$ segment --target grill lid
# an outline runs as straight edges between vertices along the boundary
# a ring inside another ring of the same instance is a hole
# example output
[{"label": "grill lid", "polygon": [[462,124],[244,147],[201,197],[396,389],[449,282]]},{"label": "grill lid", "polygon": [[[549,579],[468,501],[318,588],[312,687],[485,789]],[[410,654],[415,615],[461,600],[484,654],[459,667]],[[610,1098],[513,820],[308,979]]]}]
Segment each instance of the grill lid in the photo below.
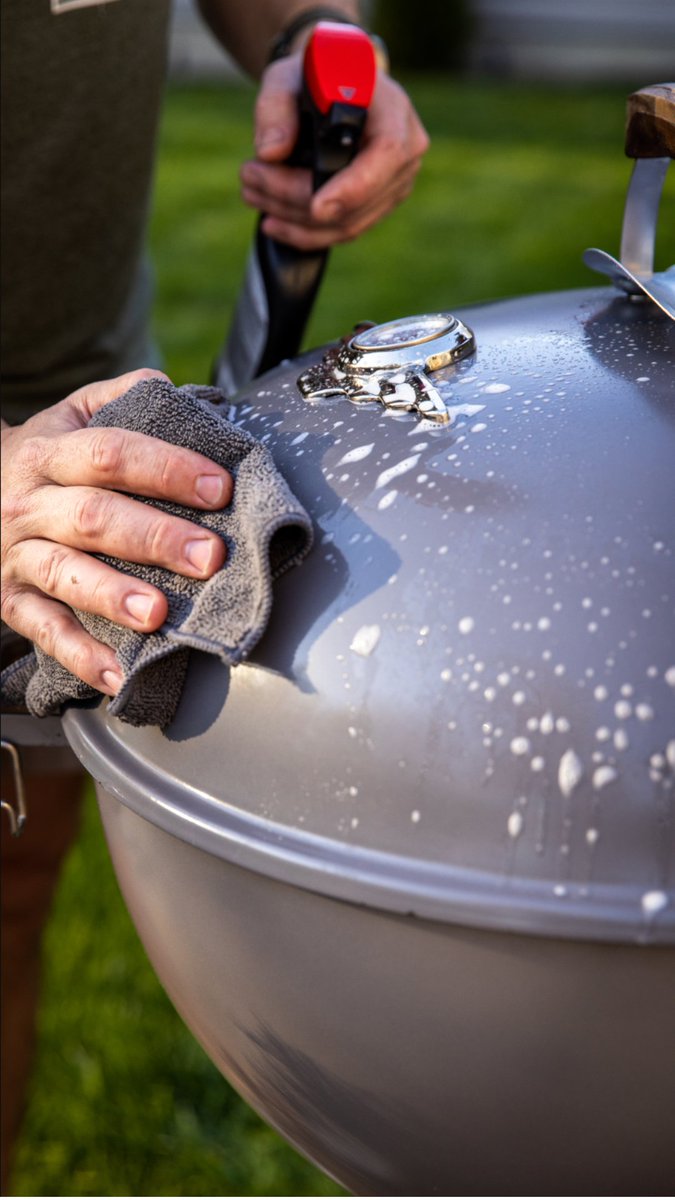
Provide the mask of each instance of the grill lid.
[{"label": "grill lid", "polygon": [[167,731],[128,728],[99,709],[68,712],[66,734],[95,777],[149,820],[215,855],[328,895],[440,920],[569,937],[675,942],[673,819],[675,763],[675,409],[671,323],[657,307],[599,289],[502,302],[465,311],[460,324],[476,332],[476,352],[430,374],[450,418],[444,424],[332,392],[307,399],[297,386],[298,373],[322,356],[283,367],[251,386],[231,415],[268,444],[289,483],[318,525],[317,546],[304,565],[278,583],[270,627],[248,663],[232,671],[195,652],[177,718]]}]

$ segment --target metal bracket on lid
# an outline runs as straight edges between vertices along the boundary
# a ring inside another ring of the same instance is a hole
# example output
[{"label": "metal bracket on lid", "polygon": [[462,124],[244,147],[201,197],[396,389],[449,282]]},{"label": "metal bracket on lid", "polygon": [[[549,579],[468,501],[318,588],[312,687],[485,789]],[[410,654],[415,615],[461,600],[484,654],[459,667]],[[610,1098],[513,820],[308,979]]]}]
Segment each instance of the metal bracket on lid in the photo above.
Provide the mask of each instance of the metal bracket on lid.
[{"label": "metal bracket on lid", "polygon": [[607,275],[617,287],[630,295],[645,295],[655,302],[671,319],[675,320],[675,266],[658,273],[654,272],[654,253],[659,207],[663,186],[675,143],[675,84],[666,84],[644,89],[630,97],[626,138],[626,152],[635,162],[626,198],[621,238],[620,261],[606,252],[596,248],[586,249],[582,259],[591,269]]}]

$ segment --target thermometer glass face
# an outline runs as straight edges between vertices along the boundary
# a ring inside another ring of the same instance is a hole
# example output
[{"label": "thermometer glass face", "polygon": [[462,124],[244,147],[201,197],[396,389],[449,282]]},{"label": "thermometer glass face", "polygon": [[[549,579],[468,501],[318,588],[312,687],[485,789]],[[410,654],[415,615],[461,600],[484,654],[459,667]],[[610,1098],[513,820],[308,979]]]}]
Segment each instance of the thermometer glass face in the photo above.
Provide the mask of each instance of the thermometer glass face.
[{"label": "thermometer glass face", "polygon": [[447,333],[453,328],[454,320],[443,314],[429,314],[394,321],[377,326],[357,335],[351,342],[352,348],[363,351],[399,350],[435,339]]}]

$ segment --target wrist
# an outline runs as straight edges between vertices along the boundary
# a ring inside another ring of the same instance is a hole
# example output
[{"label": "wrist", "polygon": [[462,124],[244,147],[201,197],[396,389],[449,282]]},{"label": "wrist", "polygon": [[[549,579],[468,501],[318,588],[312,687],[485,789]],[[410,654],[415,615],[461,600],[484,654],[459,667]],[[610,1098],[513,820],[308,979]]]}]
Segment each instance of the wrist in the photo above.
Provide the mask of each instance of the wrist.
[{"label": "wrist", "polygon": [[311,34],[313,28],[319,21],[331,21],[342,24],[360,24],[358,17],[351,17],[345,10],[329,5],[318,5],[302,11],[284,25],[272,42],[267,59],[268,65],[282,58],[301,51]]}]

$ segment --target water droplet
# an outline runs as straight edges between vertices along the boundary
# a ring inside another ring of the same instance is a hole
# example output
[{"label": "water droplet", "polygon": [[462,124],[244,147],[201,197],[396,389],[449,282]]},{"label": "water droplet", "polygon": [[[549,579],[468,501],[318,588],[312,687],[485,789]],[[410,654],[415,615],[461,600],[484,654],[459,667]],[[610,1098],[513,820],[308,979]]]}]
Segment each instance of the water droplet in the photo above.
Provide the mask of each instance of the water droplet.
[{"label": "water droplet", "polygon": [[621,752],[625,751],[629,745],[629,739],[627,734],[623,728],[615,731],[613,739],[614,745],[617,750]]},{"label": "water droplet", "polygon": [[617,778],[617,773],[615,769],[609,766],[605,765],[600,767],[594,772],[592,782],[595,790],[601,790],[612,782]]},{"label": "water droplet", "polygon": [[345,454],[337,463],[338,466],[357,462],[362,460],[370,454],[374,448],[374,443],[353,448]]},{"label": "water droplet", "polygon": [[472,617],[467,616],[460,619],[458,626],[459,632],[464,635],[469,634],[474,628],[475,621]]},{"label": "water droplet", "polygon": [[393,504],[398,494],[397,489],[392,489],[385,494],[379,501],[377,506],[380,511],[385,510]]},{"label": "water droplet", "polygon": [[523,818],[521,812],[515,811],[510,814],[507,825],[509,836],[514,839],[520,835],[523,825]]},{"label": "water droplet", "polygon": [[583,775],[583,768],[580,760],[576,753],[573,749],[568,749],[563,755],[560,761],[558,772],[558,782],[560,789],[564,796],[569,797],[578,785]]},{"label": "water droplet", "polygon": [[511,752],[516,756],[524,756],[530,751],[530,741],[525,737],[521,736],[513,739],[510,744]]},{"label": "water droplet", "polygon": [[368,657],[376,647],[381,635],[381,631],[379,625],[364,625],[355,634],[350,646],[350,649],[361,656]]},{"label": "water droplet", "polygon": [[654,890],[643,894],[641,901],[642,910],[646,917],[650,918],[655,916],[669,905],[669,897],[665,892],[658,890]]},{"label": "water droplet", "polygon": [[378,477],[375,484],[375,489],[377,490],[386,486],[395,478],[407,472],[416,466],[421,455],[418,453],[410,456],[404,459],[400,462],[386,469]]}]

